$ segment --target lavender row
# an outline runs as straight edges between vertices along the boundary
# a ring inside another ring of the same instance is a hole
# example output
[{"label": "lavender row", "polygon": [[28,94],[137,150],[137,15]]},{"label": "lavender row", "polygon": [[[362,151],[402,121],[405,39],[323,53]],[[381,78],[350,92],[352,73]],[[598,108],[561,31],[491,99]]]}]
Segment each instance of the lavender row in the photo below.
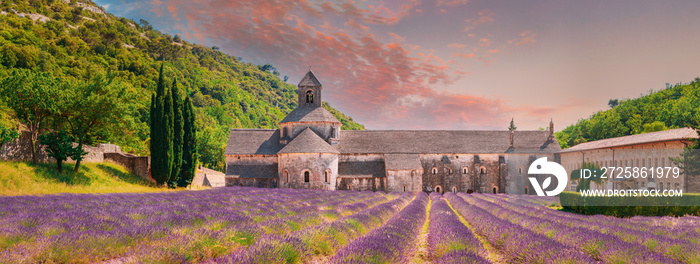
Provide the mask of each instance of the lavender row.
[{"label": "lavender row", "polygon": [[[341,202],[335,201],[329,202],[334,205],[322,204],[314,208],[301,208],[304,210],[295,211],[293,215],[289,217],[271,219],[263,222],[246,224],[237,229],[250,235],[254,236],[266,234],[273,234],[283,236],[289,233],[315,226],[324,223],[328,220],[336,219],[342,216],[354,213],[367,207],[375,205],[379,203],[387,201],[387,196],[381,195],[368,199],[362,200],[352,203],[350,199]],[[335,209],[324,209],[326,208],[337,208]]]},{"label": "lavender row", "polygon": [[[520,205],[532,207],[539,211],[544,211],[570,221],[565,221],[565,223],[571,226],[584,226],[588,228],[600,231],[604,233],[613,232],[612,230],[619,231],[621,227],[627,231],[624,233],[637,233],[641,232],[665,238],[685,240],[692,243],[696,244],[700,243],[700,217],[695,216],[673,217],[650,217],[640,216],[629,218],[619,218],[610,216],[600,215],[589,216],[551,210],[539,206],[539,205],[527,202],[520,199],[515,199],[511,196],[499,195],[488,195],[489,198],[496,198]],[[624,239],[631,236],[633,234],[625,234]],[[580,221],[584,221],[589,223],[580,223]],[[520,195],[515,198],[522,198]]]},{"label": "lavender row", "polygon": [[429,201],[428,195],[423,192],[419,192],[411,203],[390,219],[385,224],[378,228],[373,230],[366,235],[355,240],[340,250],[331,258],[330,262],[335,263],[406,263],[410,259],[408,252],[410,248],[414,245],[423,224],[426,220],[427,216],[426,208]]},{"label": "lavender row", "polygon": [[596,261],[574,248],[569,247],[540,234],[535,233],[520,226],[501,219],[493,215],[488,211],[467,203],[461,197],[451,193],[446,193],[444,196],[457,212],[469,222],[477,233],[482,236],[494,247],[500,250],[504,261],[508,263],[592,263]]},{"label": "lavender row", "polygon": [[[647,217],[619,218],[610,216],[598,215],[593,216],[581,215],[553,210],[519,200],[514,200],[501,195],[497,196],[486,195],[480,195],[475,197],[496,198],[503,201],[507,200],[508,204],[517,205],[514,209],[536,215],[540,216],[545,215],[553,215],[556,220],[571,227],[583,227],[601,232],[614,234],[626,241],[632,241],[637,243],[648,244],[655,250],[662,250],[656,246],[656,239],[663,241],[682,240],[681,244],[688,242],[695,244],[700,243],[700,222],[697,217],[689,216],[680,218],[676,217]],[[680,250],[675,247],[671,251],[676,251]],[[678,253],[668,252],[672,255]],[[693,254],[692,253],[684,255],[689,256]],[[520,208],[524,206],[529,208]]]},{"label": "lavender row", "polygon": [[[301,259],[306,259],[318,255],[328,255],[341,245],[347,244],[347,240],[355,238],[365,230],[370,230],[386,220],[409,202],[414,195],[410,193],[405,193],[398,198],[375,206],[368,204],[368,208],[355,214],[341,218],[331,223],[327,223],[313,228],[304,229],[285,236],[266,235],[247,248],[242,248],[224,256],[212,259],[210,263],[268,263],[295,262]],[[397,195],[392,193],[391,198]],[[372,200],[368,203],[377,201]]]},{"label": "lavender row", "polygon": [[428,235],[427,239],[430,256],[434,263],[490,263],[486,260],[488,253],[479,240],[474,236],[469,228],[462,223],[458,216],[447,203],[445,199],[438,193],[435,192],[430,194],[431,202],[431,207],[429,217]]},{"label": "lavender row", "polygon": [[[583,228],[598,232],[607,236],[614,236],[616,240],[609,241],[609,243],[615,243],[619,240],[635,244],[639,247],[650,250],[664,256],[672,258],[677,261],[689,263],[695,263],[700,262],[700,247],[695,243],[680,239],[673,239],[648,232],[644,232],[636,230],[631,230],[624,227],[612,226],[606,222],[592,223],[574,218],[567,218],[559,217],[551,213],[549,209],[540,210],[524,207],[519,207],[502,200],[496,200],[492,202],[503,208],[523,215],[532,219],[537,222],[551,222],[571,228]],[[476,198],[482,198],[477,195]],[[614,220],[612,219],[603,219],[606,220]]]},{"label": "lavender row", "polygon": [[506,209],[496,204],[468,195],[459,195],[471,203],[484,210],[491,212],[495,215],[505,220],[523,227],[535,233],[548,236],[555,240],[571,247],[580,249],[593,258],[601,261],[605,263],[677,263],[677,261],[651,251],[647,248],[642,246],[624,241],[610,234],[604,234],[581,227],[570,227],[545,218],[539,218],[530,216]]},{"label": "lavender row", "polygon": [[[252,242],[248,235],[233,231],[238,224],[289,216],[290,212],[300,213],[320,209],[315,203],[330,203],[370,199],[382,195],[378,193],[352,192],[304,191],[283,189],[225,188],[225,189],[190,192],[178,192],[159,194],[62,195],[35,197],[0,197],[0,213],[0,262],[91,262],[129,257],[147,257],[157,251],[165,255],[186,256],[195,259],[206,258],[227,252],[221,249],[232,248]],[[282,207],[283,213],[275,212]]]}]

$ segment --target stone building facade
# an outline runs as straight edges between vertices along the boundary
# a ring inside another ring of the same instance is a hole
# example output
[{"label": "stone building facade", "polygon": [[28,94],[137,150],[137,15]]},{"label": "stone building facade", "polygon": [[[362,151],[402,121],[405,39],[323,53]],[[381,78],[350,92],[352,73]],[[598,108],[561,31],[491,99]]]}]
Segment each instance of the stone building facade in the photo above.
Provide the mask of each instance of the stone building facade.
[{"label": "stone building facade", "polygon": [[545,131],[403,130],[386,130],[342,131],[340,122],[322,106],[322,85],[310,70],[298,85],[298,106],[280,122],[280,129],[231,129],[226,150],[226,185],[231,186],[249,186],[273,188],[302,188],[306,189],[391,191],[531,193],[526,169],[536,159],[542,157],[558,161],[556,154],[561,149],[553,134],[553,124]]},{"label": "stone building facade", "polygon": [[[673,168],[677,167],[670,158],[678,158],[685,147],[691,144],[690,138],[698,138],[698,134],[693,128],[680,128],[668,130],[627,136],[582,143],[570,148],[560,151],[561,163],[570,175],[572,171],[582,168],[583,163],[593,164],[598,167],[630,168],[630,177],[626,177],[624,169],[616,170],[614,179],[606,178],[599,183],[591,182],[591,189],[606,190],[610,189],[615,190],[638,189],[679,190],[686,192],[700,192],[700,179],[696,177],[688,177],[680,171],[677,178],[672,172]],[[662,178],[651,177],[651,169],[657,172],[658,168],[671,168],[670,175],[668,169],[663,169]],[[636,177],[632,176],[635,167],[637,171],[646,170],[646,178],[640,174]],[[571,181],[568,190],[576,190],[576,181]],[[618,179],[618,173],[622,173]]]}]

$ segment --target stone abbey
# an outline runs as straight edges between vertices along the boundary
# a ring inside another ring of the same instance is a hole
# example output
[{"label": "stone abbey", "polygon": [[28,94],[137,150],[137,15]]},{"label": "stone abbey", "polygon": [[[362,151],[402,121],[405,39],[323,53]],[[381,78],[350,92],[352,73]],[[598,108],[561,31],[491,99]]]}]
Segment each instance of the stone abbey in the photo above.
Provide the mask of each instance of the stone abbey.
[{"label": "stone abbey", "polygon": [[554,136],[552,122],[548,130],[529,131],[459,130],[369,130],[359,131],[341,130],[341,123],[330,113],[322,107],[322,85],[310,70],[298,84],[298,106],[279,123],[280,129],[231,129],[226,150],[226,186],[343,190],[457,192],[532,193],[528,178],[527,170],[531,162],[542,156],[554,161],[558,157],[557,152],[561,150]]}]

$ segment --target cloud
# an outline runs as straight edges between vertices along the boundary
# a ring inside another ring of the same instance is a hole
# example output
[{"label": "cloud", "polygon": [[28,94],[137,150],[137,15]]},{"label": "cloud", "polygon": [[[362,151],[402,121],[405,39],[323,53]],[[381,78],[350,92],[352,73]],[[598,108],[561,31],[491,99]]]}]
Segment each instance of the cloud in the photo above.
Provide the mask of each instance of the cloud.
[{"label": "cloud", "polygon": [[391,37],[395,40],[401,42],[405,41],[405,38],[400,36],[399,35],[392,32],[390,32],[388,33],[390,37]]},{"label": "cloud", "polygon": [[517,46],[537,43],[536,39],[535,41],[536,34],[530,31],[524,31],[519,35],[521,39],[517,40],[511,40],[507,42]]},{"label": "cloud", "polygon": [[452,57],[459,58],[470,58],[474,57],[474,53],[454,53],[450,56]]},{"label": "cloud", "polygon": [[495,21],[494,17],[494,13],[487,10],[482,10],[477,13],[478,17],[475,19],[466,19],[465,21],[467,24],[464,30],[462,31],[466,32],[470,31],[476,28],[477,25],[484,24],[491,24]]},{"label": "cloud", "polygon": [[468,3],[468,0],[436,0],[436,6],[455,6],[464,5]]},{"label": "cloud", "polygon": [[481,38],[479,41],[480,43],[479,45],[483,47],[491,46],[490,45],[491,43],[489,39],[485,38]]},{"label": "cloud", "polygon": [[[316,75],[324,85],[324,99],[370,128],[397,129],[467,129],[486,128],[505,122],[501,113],[506,109],[501,100],[472,95],[439,92],[439,88],[451,85],[465,73],[450,67],[453,60],[446,61],[431,50],[424,50],[395,33],[384,31],[381,36],[374,35],[375,24],[392,24],[406,16],[415,8],[416,1],[398,6],[383,5],[367,6],[350,1],[339,4],[304,1],[292,2],[277,0],[255,0],[196,2],[180,0],[162,0],[158,8],[168,6],[163,12],[175,13],[184,19],[175,22],[174,27],[183,31],[183,36],[196,38],[220,47],[228,53],[255,63],[270,62],[293,80],[298,80],[311,64]],[[475,57],[474,53],[456,53],[450,57],[467,58]]]},{"label": "cloud", "polygon": [[463,48],[467,46],[465,44],[451,43],[452,44],[448,44],[447,47],[452,48]]}]

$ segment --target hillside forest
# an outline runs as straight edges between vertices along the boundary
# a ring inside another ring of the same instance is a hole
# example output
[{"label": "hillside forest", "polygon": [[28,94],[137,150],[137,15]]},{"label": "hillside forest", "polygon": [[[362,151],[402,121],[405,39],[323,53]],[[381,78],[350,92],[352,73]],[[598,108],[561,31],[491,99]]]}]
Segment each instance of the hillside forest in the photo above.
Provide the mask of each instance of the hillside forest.
[{"label": "hillside forest", "polygon": [[586,119],[581,119],[575,124],[569,126],[555,134],[562,148],[567,148],[581,143],[603,139],[663,130],[683,127],[700,128],[700,78],[695,78],[691,83],[678,84],[656,91],[651,90],[635,99],[611,99],[608,104],[610,108],[596,112]]},{"label": "hillside forest", "polygon": [[[6,79],[15,72],[20,71],[22,75],[34,75],[62,80],[63,85],[74,83],[88,83],[105,76],[119,87],[124,86],[132,97],[118,108],[125,113],[111,124],[90,132],[83,143],[91,145],[104,142],[116,143],[125,151],[140,155],[149,155],[150,134],[149,130],[151,97],[155,93],[160,65],[164,64],[165,83],[177,82],[185,97],[191,97],[196,117],[197,150],[200,164],[221,171],[224,167],[224,152],[229,130],[233,128],[276,128],[284,116],[296,107],[296,86],[286,82],[288,78],[270,64],[258,65],[244,62],[242,58],[222,53],[218,47],[207,47],[185,41],[179,35],[172,36],[156,30],[146,21],[134,21],[107,13],[90,1],[62,0],[3,0],[0,5],[0,79]],[[7,97],[0,97],[0,128],[17,129],[24,126],[8,105]],[[363,129],[365,128],[324,102],[323,106],[341,121],[344,129]],[[42,122],[41,131],[55,130],[57,122]]]}]

